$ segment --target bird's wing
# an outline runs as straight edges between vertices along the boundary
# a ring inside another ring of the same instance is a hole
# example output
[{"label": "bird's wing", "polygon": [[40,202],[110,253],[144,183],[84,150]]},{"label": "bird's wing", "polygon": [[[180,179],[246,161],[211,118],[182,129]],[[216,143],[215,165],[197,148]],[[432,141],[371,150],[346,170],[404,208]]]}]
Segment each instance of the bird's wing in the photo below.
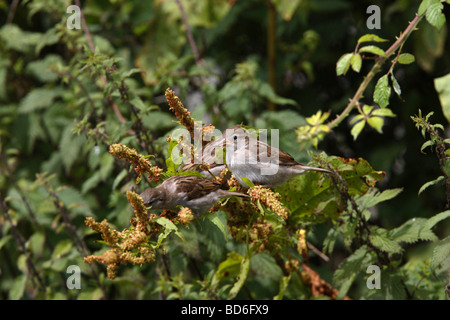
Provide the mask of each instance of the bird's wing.
[{"label": "bird's wing", "polygon": [[195,176],[188,176],[180,175],[178,179],[177,184],[177,192],[181,193],[185,193],[188,200],[198,199],[212,192],[222,188],[222,185],[206,178]]}]

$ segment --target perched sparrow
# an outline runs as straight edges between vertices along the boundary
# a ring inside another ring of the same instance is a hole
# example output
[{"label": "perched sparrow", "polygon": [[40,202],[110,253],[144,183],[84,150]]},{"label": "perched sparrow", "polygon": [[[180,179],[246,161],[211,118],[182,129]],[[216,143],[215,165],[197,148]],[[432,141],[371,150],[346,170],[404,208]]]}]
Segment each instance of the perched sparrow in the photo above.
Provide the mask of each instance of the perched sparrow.
[{"label": "perched sparrow", "polygon": [[165,180],[161,184],[154,188],[148,188],[140,195],[146,206],[150,206],[155,209],[175,209],[179,205],[190,208],[197,216],[207,211],[216,203],[221,199],[233,196],[244,197],[249,197],[248,195],[223,189],[223,185],[206,178],[195,176],[180,175],[173,176]]},{"label": "perched sparrow", "polygon": [[[225,168],[225,164],[216,163],[216,157],[212,154],[219,148],[226,145],[226,164],[232,173],[242,186],[247,186],[241,177],[245,177],[255,184],[259,184],[268,187],[276,187],[286,182],[291,178],[307,171],[314,171],[330,173],[332,172],[325,169],[312,167],[303,165],[294,160],[292,156],[278,148],[272,147],[263,141],[253,136],[239,125],[226,130],[221,137],[208,144],[205,148],[202,159],[204,163],[210,164],[209,172],[215,175]],[[191,169],[195,168],[191,163],[183,168]],[[208,171],[199,171],[203,174],[208,176]]]}]

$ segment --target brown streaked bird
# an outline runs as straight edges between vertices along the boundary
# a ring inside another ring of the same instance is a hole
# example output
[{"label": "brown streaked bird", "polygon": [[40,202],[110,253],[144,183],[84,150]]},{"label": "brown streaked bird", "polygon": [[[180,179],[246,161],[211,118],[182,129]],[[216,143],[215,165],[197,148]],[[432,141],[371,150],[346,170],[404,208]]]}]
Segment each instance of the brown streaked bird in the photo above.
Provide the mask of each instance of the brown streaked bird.
[{"label": "brown streaked bird", "polygon": [[[299,163],[289,154],[277,148],[273,147],[249,134],[250,133],[239,125],[226,130],[221,137],[208,144],[205,148],[202,161],[211,165],[209,171],[215,175],[225,168],[225,164],[215,163],[214,151],[226,145],[226,163],[232,173],[242,186],[248,187],[241,177],[249,179],[254,184],[258,184],[268,187],[276,187],[286,182],[294,176],[310,171],[314,171],[328,173],[332,172],[326,169],[307,166]],[[195,165],[190,164],[184,167],[192,170]],[[208,171],[199,171],[204,175],[209,176]]]},{"label": "brown streaked bird", "polygon": [[174,210],[179,205],[190,208],[194,213],[197,216],[207,211],[220,200],[224,198],[228,198],[233,196],[242,197],[250,197],[247,195],[239,192],[235,192],[224,189],[224,185],[203,177],[186,175],[173,176],[165,180],[155,188],[148,188],[140,195],[146,206],[150,206],[155,209],[165,209]]}]

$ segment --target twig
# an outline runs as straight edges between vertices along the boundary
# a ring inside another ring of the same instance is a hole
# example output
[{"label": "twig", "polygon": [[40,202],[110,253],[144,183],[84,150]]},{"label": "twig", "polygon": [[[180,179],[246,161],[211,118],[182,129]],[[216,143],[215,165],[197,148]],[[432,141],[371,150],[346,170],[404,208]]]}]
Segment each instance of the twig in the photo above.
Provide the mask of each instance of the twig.
[{"label": "twig", "polygon": [[[276,66],[276,11],[274,6],[271,0],[267,0],[268,16],[267,39],[267,44],[268,66],[268,81],[270,85],[275,92],[276,89],[276,78],[275,74]],[[275,105],[272,101],[268,101],[268,111],[275,111]]]},{"label": "twig", "polygon": [[328,262],[329,262],[330,258],[326,255],[323,253],[316,247],[311,243],[308,241],[307,240],[307,244],[309,248],[321,258],[325,261]]},{"label": "twig", "polygon": [[[94,52],[95,54],[95,48],[93,40],[85,20],[84,15],[81,9],[81,5],[80,0],[75,0],[76,5],[80,8],[80,13],[82,28],[87,40],[89,47],[93,54]],[[121,113],[118,107],[112,99],[111,97],[108,97],[108,102],[111,106],[116,116],[123,125],[127,122]],[[107,85],[107,81],[105,77],[101,74],[101,79],[105,87]]]},{"label": "twig", "polygon": [[411,21],[405,30],[401,34],[393,45],[385,51],[386,57],[379,57],[374,65],[362,82],[353,97],[340,115],[339,115],[327,125],[331,128],[333,128],[339,125],[356,105],[356,104],[361,98],[368,85],[379,71],[381,67],[387,60],[406,40],[414,30],[419,21],[423,18],[423,15],[420,16],[416,14],[415,18]]},{"label": "twig", "polygon": [[11,24],[14,18],[15,14],[19,1],[20,0],[13,0],[13,2],[11,4],[7,19],[6,24]]},{"label": "twig", "polygon": [[197,65],[199,66],[203,63],[199,55],[198,49],[194,40],[190,26],[188,22],[187,16],[185,12],[184,8],[180,0],[175,0],[179,8],[183,22],[184,25],[186,29],[186,32],[189,44],[194,55],[194,59],[195,59]]}]

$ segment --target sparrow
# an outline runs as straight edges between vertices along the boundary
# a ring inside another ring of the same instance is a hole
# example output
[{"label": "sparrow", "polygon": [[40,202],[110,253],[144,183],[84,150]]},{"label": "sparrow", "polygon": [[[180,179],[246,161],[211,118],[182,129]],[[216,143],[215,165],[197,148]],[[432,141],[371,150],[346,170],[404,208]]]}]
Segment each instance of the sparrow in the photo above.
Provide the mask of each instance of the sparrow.
[{"label": "sparrow", "polygon": [[[202,161],[210,165],[209,171],[196,169],[206,176],[211,174],[216,175],[227,166],[233,175],[243,187],[249,188],[242,177],[249,179],[254,184],[259,184],[265,187],[273,188],[282,185],[294,176],[310,171],[329,173],[333,173],[326,169],[307,166],[299,163],[289,154],[275,147],[272,147],[246,130],[240,124],[225,131],[221,137],[208,144],[204,150]],[[226,149],[226,164],[216,163],[216,157],[213,155],[214,151],[219,149],[224,146]],[[195,165],[189,164],[182,167],[185,169],[195,170]]]},{"label": "sparrow", "polygon": [[250,196],[242,193],[230,191],[225,189],[225,185],[203,177],[186,175],[179,175],[170,177],[154,188],[148,188],[140,194],[146,206],[150,206],[154,209],[167,209],[171,210],[176,209],[179,205],[190,208],[196,216],[200,215],[208,210],[221,199],[235,196],[243,198],[247,198]]}]

